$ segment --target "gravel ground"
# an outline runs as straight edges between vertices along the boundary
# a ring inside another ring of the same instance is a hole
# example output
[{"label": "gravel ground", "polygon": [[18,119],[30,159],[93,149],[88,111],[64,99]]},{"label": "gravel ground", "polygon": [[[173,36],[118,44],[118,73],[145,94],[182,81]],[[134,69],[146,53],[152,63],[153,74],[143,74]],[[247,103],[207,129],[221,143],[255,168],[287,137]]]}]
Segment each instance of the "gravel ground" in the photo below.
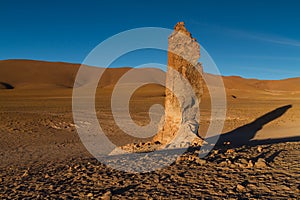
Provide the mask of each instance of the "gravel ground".
[{"label": "gravel ground", "polygon": [[5,199],[27,198],[44,199],[166,199],[267,199],[273,198],[286,199],[300,199],[300,176],[299,172],[300,142],[287,142],[275,144],[248,147],[244,146],[234,149],[227,148],[214,150],[204,159],[200,159],[195,153],[187,153],[169,166],[156,171],[145,173],[129,173],[112,169],[94,159],[83,159],[79,158],[56,162],[52,161],[42,164],[41,163],[18,166],[8,166],[0,169],[0,198]]}]

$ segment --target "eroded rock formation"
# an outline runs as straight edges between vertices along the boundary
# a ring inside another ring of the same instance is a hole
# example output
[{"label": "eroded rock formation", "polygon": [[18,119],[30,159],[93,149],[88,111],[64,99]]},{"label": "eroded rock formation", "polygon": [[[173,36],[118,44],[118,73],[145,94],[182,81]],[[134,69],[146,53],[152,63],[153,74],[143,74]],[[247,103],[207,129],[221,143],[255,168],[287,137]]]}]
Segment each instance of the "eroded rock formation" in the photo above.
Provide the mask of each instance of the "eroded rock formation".
[{"label": "eroded rock formation", "polygon": [[198,132],[199,120],[199,105],[201,97],[203,93],[203,86],[202,69],[201,64],[197,62],[200,57],[200,46],[196,39],[192,37],[190,32],[186,29],[183,22],[180,22],[175,25],[173,33],[168,37],[168,68],[166,78],[166,86],[170,89],[166,89],[165,110],[164,122],[158,134],[154,137],[154,141],[158,141],[164,144],[170,144],[174,147],[181,147],[192,141]]}]

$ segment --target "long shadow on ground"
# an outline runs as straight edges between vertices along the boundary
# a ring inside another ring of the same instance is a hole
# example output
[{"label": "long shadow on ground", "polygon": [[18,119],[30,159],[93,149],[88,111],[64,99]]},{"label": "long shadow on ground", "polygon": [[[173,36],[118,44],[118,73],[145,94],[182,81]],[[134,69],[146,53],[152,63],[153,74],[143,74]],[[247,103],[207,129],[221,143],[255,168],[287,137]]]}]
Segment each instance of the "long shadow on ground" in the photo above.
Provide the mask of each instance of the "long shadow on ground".
[{"label": "long shadow on ground", "polygon": [[[225,150],[235,148],[259,145],[268,144],[281,143],[285,142],[300,141],[300,136],[295,137],[281,138],[262,140],[253,140],[257,132],[262,129],[264,125],[278,118],[283,115],[286,111],[292,107],[291,105],[285,105],[287,106],[280,107],[258,118],[251,123],[247,124],[227,133],[205,139],[208,144],[201,147],[190,147],[189,149],[183,148],[169,149],[165,149],[151,152],[150,151],[146,157],[144,153],[129,154],[125,154],[108,156],[103,157],[102,161],[103,160],[113,168],[128,171],[138,172],[150,171],[153,169],[158,169],[170,164],[177,159],[177,157],[187,151],[193,151],[201,148],[203,152],[198,155],[201,157],[205,157],[213,149]],[[268,160],[272,160],[276,157],[276,153],[268,157]],[[281,152],[277,152],[278,155]],[[230,143],[229,145],[226,143]],[[151,165],[147,164],[151,163]]]},{"label": "long shadow on ground", "polygon": [[[269,112],[250,123],[240,127],[232,131],[220,135],[215,145],[215,149],[222,148],[222,149],[227,148],[236,148],[244,145],[249,146],[253,146],[267,144],[271,144],[285,142],[293,142],[300,141],[300,136],[291,137],[283,138],[270,139],[260,140],[253,140],[257,132],[263,128],[263,126],[280,117],[288,111],[293,105],[287,105],[278,108],[270,112]],[[212,143],[216,140],[216,136],[205,139],[208,143]],[[230,144],[224,146],[224,142],[225,143]]]}]

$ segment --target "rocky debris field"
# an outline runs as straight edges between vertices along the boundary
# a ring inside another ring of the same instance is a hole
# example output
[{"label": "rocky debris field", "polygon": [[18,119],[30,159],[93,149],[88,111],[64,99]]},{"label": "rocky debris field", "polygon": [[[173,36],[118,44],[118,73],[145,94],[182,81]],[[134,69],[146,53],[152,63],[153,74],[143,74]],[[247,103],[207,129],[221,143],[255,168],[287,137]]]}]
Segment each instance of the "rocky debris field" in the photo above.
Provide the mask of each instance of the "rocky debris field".
[{"label": "rocky debris field", "polygon": [[109,167],[92,158],[74,158],[63,161],[50,160],[46,162],[29,163],[18,166],[14,165],[2,167],[0,171],[0,199],[7,199],[25,198],[46,199],[163,199],[268,199],[272,198],[283,199],[300,199],[300,166],[299,162],[300,154],[300,142],[281,143],[248,147],[244,146],[234,149],[226,148],[211,151],[205,158],[198,158],[198,150],[189,152],[178,158],[174,163],[159,170],[146,173],[130,173],[116,170]]},{"label": "rocky debris field", "polygon": [[[137,158],[135,166],[141,170],[145,167],[154,168],[160,163],[164,168],[145,173],[134,173],[119,171],[111,166],[117,165],[128,171],[127,154],[117,157],[111,157],[104,161],[100,162],[91,156],[86,149],[76,131],[77,126],[72,119],[72,90],[42,90],[6,91],[0,93],[0,199],[152,199],[300,199],[300,194],[299,160],[300,156],[299,117],[300,99],[297,95],[287,96],[276,93],[269,95],[264,95],[254,92],[247,93],[243,90],[228,90],[239,98],[229,100],[226,120],[222,134],[221,147],[213,149],[205,158],[199,158],[198,154],[205,153],[200,149],[195,147],[183,156],[176,158],[181,153],[170,151],[153,151],[154,156],[158,154],[171,156],[172,161],[166,156],[156,162],[149,162],[149,157],[143,156],[143,152],[155,150],[161,144],[150,143],[149,139],[137,140],[119,132],[107,107],[108,102],[105,98],[97,106],[99,122],[112,142],[119,146],[124,145],[124,150],[136,152]],[[152,99],[162,102],[163,98],[160,94],[154,97],[153,91],[158,91],[153,87],[148,90],[139,94],[133,102],[134,106],[133,118],[146,125],[148,118],[147,105],[153,105]],[[201,109],[203,116],[202,125],[208,125],[210,120],[208,99],[204,98]],[[239,141],[246,137],[248,146],[233,147],[235,141]],[[243,137],[236,137],[231,144],[223,144],[232,136],[238,136],[244,133]],[[258,144],[250,142],[254,140],[265,142]],[[282,106],[289,108],[282,111]],[[205,133],[205,127],[201,132]]]}]

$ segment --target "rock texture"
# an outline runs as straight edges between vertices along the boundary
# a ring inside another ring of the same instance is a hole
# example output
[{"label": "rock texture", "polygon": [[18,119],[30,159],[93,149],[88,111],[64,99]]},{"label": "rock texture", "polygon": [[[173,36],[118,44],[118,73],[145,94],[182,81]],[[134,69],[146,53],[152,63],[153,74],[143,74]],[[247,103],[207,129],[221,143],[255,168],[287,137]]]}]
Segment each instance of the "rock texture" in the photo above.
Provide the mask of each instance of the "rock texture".
[{"label": "rock texture", "polygon": [[[300,199],[300,189],[299,184],[300,176],[299,172],[300,142],[283,143],[263,145],[263,152],[258,152],[256,147],[241,147],[229,152],[222,148],[217,152],[213,151],[205,159],[200,159],[197,154],[191,153],[182,156],[174,164],[163,169],[147,173],[128,173],[112,169],[91,158],[66,159],[62,161],[52,160],[42,163],[29,161],[23,165],[16,164],[0,168],[0,199],[7,199]],[[250,161],[256,162],[257,157],[263,158],[268,165],[264,168],[258,168],[244,165]],[[126,162],[126,156],[116,160],[116,162]],[[144,160],[139,160],[141,167]]]},{"label": "rock texture", "polygon": [[154,137],[154,141],[158,141],[163,144],[167,144],[171,142],[174,147],[180,147],[189,143],[195,136],[198,132],[199,118],[199,105],[201,97],[203,93],[203,86],[202,69],[201,64],[197,62],[200,57],[200,46],[196,39],[192,37],[190,32],[186,29],[183,22],[180,22],[175,25],[173,33],[168,37],[168,68],[166,78],[166,88],[165,109],[164,124],[157,135]]}]

